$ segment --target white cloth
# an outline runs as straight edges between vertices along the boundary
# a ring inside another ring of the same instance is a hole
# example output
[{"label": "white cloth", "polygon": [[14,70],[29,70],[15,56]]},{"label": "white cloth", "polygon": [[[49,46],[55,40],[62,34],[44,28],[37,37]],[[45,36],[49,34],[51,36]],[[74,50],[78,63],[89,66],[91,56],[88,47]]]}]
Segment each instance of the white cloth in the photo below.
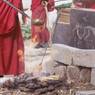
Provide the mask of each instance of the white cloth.
[{"label": "white cloth", "polygon": [[50,12],[48,12],[48,26],[49,30],[51,30],[56,22],[57,16],[57,10],[55,9],[54,11]]}]

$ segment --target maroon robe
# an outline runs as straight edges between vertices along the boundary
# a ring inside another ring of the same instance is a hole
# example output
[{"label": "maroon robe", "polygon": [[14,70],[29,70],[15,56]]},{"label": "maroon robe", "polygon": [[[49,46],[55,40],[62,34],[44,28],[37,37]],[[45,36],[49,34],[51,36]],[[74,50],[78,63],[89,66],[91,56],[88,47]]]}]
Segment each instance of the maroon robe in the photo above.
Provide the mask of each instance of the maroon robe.
[{"label": "maroon robe", "polygon": [[95,9],[95,1],[87,0],[83,1],[85,2],[76,2],[75,5],[76,8],[88,8]]},{"label": "maroon robe", "polygon": [[[35,42],[44,43],[49,41],[49,36],[50,38],[49,32],[46,26],[47,20],[46,11],[42,4],[41,3],[42,0],[32,0],[32,8],[31,6],[32,12],[32,20],[39,19],[44,22],[44,26],[39,26],[39,27],[35,25],[32,25],[32,41]],[[47,7],[48,11],[53,11],[54,9],[54,0],[48,0],[48,3]]]},{"label": "maroon robe", "polygon": [[[0,1],[0,75],[16,75],[20,74],[24,72],[24,64],[23,57],[22,57],[23,55],[20,56],[18,53],[19,50],[23,52],[24,52],[24,47],[23,40],[21,32],[20,25],[18,17],[18,12],[16,11],[8,5],[1,0]],[[13,4],[18,8],[21,8],[22,0],[7,0],[9,1]],[[21,57],[22,59],[20,59]]]}]

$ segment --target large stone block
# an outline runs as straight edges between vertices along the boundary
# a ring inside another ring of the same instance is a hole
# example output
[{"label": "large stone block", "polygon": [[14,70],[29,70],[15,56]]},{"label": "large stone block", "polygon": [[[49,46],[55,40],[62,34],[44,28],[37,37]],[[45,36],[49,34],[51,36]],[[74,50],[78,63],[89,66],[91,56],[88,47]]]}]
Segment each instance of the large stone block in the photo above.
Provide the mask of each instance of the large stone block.
[{"label": "large stone block", "polygon": [[71,63],[72,57],[72,53],[70,49],[67,48],[69,47],[61,44],[55,44],[53,45],[52,46],[52,56],[54,60],[68,65],[71,65],[72,61]]},{"label": "large stone block", "polygon": [[91,75],[91,84],[94,85],[95,85],[95,68],[92,68]]},{"label": "large stone block", "polygon": [[80,79],[80,69],[78,67],[74,66],[68,66],[67,69],[67,80],[70,82],[79,83]]},{"label": "large stone block", "polygon": [[48,73],[52,75],[53,73],[54,75],[54,68],[55,64],[52,59],[51,56],[45,56],[45,60],[43,61],[42,68],[42,72]]},{"label": "large stone block", "polygon": [[92,91],[78,91],[77,90],[76,95],[95,95],[95,90],[90,90]]},{"label": "large stone block", "polygon": [[86,68],[82,67],[80,71],[80,81],[84,83],[89,83],[91,79],[91,69],[90,68]]},{"label": "large stone block", "polygon": [[52,47],[52,56],[53,60],[55,60],[62,63],[69,65],[74,64],[72,65],[87,67],[91,67],[91,68],[95,67],[95,50],[94,49],[92,50],[88,49],[90,50],[82,49],[80,49],[69,46],[62,44],[53,44]]},{"label": "large stone block", "polygon": [[65,81],[67,79],[66,72],[66,66],[59,65],[54,68],[54,73],[57,75],[59,75],[59,77],[64,79]]},{"label": "large stone block", "polygon": [[92,50],[88,49],[90,50],[82,49],[77,49],[77,51],[74,51],[73,54],[73,64],[79,66],[87,67],[91,67],[91,68],[95,67],[95,50],[94,49]]}]

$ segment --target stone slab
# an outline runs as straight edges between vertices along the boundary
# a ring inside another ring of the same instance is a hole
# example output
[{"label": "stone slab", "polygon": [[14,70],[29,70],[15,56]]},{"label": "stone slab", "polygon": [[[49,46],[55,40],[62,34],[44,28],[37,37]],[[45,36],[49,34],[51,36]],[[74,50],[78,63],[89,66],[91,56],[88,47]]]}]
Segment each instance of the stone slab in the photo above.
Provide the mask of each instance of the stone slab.
[{"label": "stone slab", "polygon": [[62,44],[53,44],[52,47],[52,56],[53,60],[63,63],[69,65],[73,65],[71,64],[78,66],[88,67],[92,68],[95,67],[95,50],[93,49],[94,50],[87,49],[89,50],[84,49],[80,49],[72,47]]},{"label": "stone slab", "polygon": [[63,63],[69,65],[71,65],[72,61],[71,63],[72,57],[72,53],[70,49],[68,49],[67,45],[65,48],[63,44],[53,44],[52,47],[52,56],[53,60]]},{"label": "stone slab", "polygon": [[78,91],[77,90],[76,95],[95,95],[95,90],[90,90],[92,91]]},{"label": "stone slab", "polygon": [[54,70],[55,75],[59,75],[59,77],[64,79],[65,81],[67,79],[66,72],[66,66],[63,66],[62,65],[55,67]]}]

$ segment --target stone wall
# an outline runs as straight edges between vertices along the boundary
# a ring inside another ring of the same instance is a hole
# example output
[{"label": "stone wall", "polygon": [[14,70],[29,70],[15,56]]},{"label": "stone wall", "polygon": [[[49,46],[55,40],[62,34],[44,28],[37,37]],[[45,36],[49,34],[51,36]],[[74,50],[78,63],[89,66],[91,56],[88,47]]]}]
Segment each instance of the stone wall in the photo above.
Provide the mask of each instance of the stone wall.
[{"label": "stone wall", "polygon": [[56,63],[54,68],[54,72],[55,74],[59,74],[60,76],[61,77],[65,79],[69,82],[73,82],[77,83],[79,82],[86,83],[90,83],[94,85],[95,85],[95,46],[95,40],[94,42],[95,34],[95,20],[92,18],[95,17],[95,11],[90,9],[71,9],[70,14],[70,23],[67,23],[69,24],[63,22],[63,23],[58,22],[56,27],[55,30],[55,34],[53,39],[52,52],[52,58],[54,63]]},{"label": "stone wall", "polygon": [[[65,79],[69,82],[73,82],[77,83],[81,82],[85,83],[89,83],[91,80],[91,67],[88,66],[83,66],[83,64],[87,65],[85,64],[87,63],[79,64],[81,65],[73,64],[73,61],[71,57],[70,59],[71,55],[70,57],[71,53],[69,56],[69,52],[67,55],[66,52],[64,52],[61,50],[65,48],[61,47],[63,48],[60,48],[60,45],[56,44],[57,45],[53,46],[52,53],[52,57],[53,61],[55,64],[54,68],[54,72],[55,74],[59,74],[61,78]],[[59,54],[57,53],[56,52],[56,51],[60,53]],[[56,50],[55,48],[56,46]]]}]

